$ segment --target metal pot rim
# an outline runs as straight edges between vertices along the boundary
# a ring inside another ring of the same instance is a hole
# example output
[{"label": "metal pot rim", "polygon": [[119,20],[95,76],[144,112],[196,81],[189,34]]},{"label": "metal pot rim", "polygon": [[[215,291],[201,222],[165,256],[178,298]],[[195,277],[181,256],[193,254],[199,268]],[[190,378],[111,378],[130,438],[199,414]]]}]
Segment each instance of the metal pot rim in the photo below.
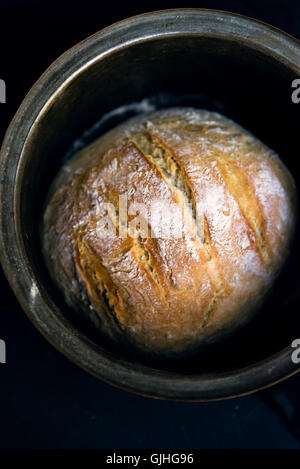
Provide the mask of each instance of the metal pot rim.
[{"label": "metal pot rim", "polygon": [[269,55],[283,63],[300,76],[300,43],[294,38],[279,30],[259,21],[239,15],[216,10],[190,9],[174,9],[142,14],[119,22],[102,30],[71,48],[56,60],[32,87],[19,108],[6,133],[1,150],[0,159],[0,258],[6,275],[13,290],[21,305],[30,319],[42,334],[61,352],[82,368],[101,379],[123,389],[151,397],[191,401],[221,399],[249,393],[275,383],[299,371],[300,367],[292,363],[291,356],[292,349],[288,347],[267,359],[249,367],[227,373],[186,376],[169,372],[164,372],[141,365],[119,360],[96,347],[70,325],[62,315],[54,314],[51,306],[45,297],[43,286],[38,284],[26,253],[20,234],[20,215],[16,201],[19,193],[23,150],[29,135],[34,129],[34,124],[61,89],[82,70],[96,60],[130,45],[160,37],[184,35],[194,35],[232,39]]}]

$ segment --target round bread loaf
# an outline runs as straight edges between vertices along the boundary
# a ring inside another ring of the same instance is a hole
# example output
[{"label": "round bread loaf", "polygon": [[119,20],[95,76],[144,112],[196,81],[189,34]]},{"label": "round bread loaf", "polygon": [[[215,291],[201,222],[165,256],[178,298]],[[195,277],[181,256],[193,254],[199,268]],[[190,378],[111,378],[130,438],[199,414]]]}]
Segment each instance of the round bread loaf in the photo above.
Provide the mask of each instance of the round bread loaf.
[{"label": "round bread loaf", "polygon": [[239,125],[219,114],[191,108],[175,108],[133,118],[109,132],[74,156],[62,169],[51,188],[43,218],[41,236],[44,255],[50,274],[71,307],[89,316],[100,330],[119,344],[132,344],[140,350],[160,357],[184,355],[204,344],[214,342],[246,322],[252,317],[285,261],[294,225],[295,188],[292,177],[277,155]]}]

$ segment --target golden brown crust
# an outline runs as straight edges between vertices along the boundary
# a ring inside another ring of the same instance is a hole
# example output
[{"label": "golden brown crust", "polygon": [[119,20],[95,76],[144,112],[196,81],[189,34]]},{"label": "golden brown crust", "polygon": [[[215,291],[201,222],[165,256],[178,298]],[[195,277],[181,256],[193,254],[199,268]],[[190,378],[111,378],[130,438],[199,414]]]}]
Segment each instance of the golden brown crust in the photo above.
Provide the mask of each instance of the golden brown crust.
[{"label": "golden brown crust", "polygon": [[[63,291],[67,302],[76,309],[85,310],[112,339],[132,343],[142,350],[163,355],[187,352],[202,343],[212,341],[250,318],[285,260],[294,222],[295,189],[291,176],[275,154],[245,130],[219,114],[191,109],[171,109],[132,119],[105,135],[74,157],[62,170],[53,185],[43,220],[42,235],[43,250],[50,273]],[[163,201],[163,210],[173,207],[173,223],[181,228],[181,237],[160,235],[158,222],[149,215],[154,201]],[[104,222],[116,231],[103,238]],[[137,212],[127,209],[138,206],[139,224],[135,224]],[[128,214],[128,227],[122,223],[122,215]],[[119,199],[126,196],[127,206]]]}]

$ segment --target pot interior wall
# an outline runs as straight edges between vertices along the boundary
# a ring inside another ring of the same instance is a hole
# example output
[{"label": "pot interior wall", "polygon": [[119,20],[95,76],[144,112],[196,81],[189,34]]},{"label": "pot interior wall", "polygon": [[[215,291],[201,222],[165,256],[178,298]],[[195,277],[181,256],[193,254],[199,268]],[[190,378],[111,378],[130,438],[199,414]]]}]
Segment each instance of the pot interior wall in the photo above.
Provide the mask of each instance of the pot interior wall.
[{"label": "pot interior wall", "polygon": [[[23,153],[24,173],[19,202],[22,222],[22,235],[28,257],[39,280],[44,286],[48,300],[65,312],[66,317],[92,341],[99,340],[87,323],[79,319],[66,306],[60,294],[51,282],[43,262],[38,237],[38,222],[47,190],[72,142],[78,137],[105,113],[119,106],[137,101],[158,93],[164,93],[158,101],[161,107],[172,105],[194,105],[219,111],[232,118],[249,130],[276,151],[293,174],[297,185],[299,177],[295,150],[298,146],[297,121],[299,121],[300,106],[291,102],[291,83],[295,76],[286,66],[263,54],[231,40],[179,36],[160,39],[155,39],[127,47],[98,60],[79,74],[65,86],[46,108],[35,124],[35,129],[28,138]],[[163,363],[152,365],[159,368],[182,368],[183,372],[222,371],[242,367],[265,358],[291,344],[292,340],[300,336],[299,297],[298,290],[300,261],[299,246],[294,242],[290,259],[259,314],[242,330],[219,346],[187,363]],[[102,338],[99,345],[114,354],[124,357],[128,353],[112,349]],[[138,360],[135,356],[128,356],[130,360]]]}]

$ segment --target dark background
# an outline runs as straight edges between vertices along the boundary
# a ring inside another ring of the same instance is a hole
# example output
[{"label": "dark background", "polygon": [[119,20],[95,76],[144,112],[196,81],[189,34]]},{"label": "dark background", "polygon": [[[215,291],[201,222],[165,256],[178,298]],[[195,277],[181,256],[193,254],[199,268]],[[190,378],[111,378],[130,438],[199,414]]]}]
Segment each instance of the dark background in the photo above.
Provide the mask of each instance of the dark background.
[{"label": "dark background", "polygon": [[[300,374],[267,390],[248,396],[231,400],[209,403],[187,403],[160,401],[136,396],[114,388],[99,381],[74,365],[48,344],[29,321],[19,306],[2,272],[0,278],[0,338],[7,342],[7,364],[0,364],[0,448],[227,448],[300,448],[300,403],[298,398],[300,387]],[[244,14],[266,21],[300,38],[300,1],[243,1],[153,2],[149,3],[141,2],[139,6],[125,2],[94,2],[43,1],[0,0],[0,78],[5,80],[7,87],[7,104],[0,104],[0,141],[10,121],[28,90],[46,68],[63,52],[78,42],[102,28],[128,16],[158,9],[182,7],[197,7],[221,9]]]}]

